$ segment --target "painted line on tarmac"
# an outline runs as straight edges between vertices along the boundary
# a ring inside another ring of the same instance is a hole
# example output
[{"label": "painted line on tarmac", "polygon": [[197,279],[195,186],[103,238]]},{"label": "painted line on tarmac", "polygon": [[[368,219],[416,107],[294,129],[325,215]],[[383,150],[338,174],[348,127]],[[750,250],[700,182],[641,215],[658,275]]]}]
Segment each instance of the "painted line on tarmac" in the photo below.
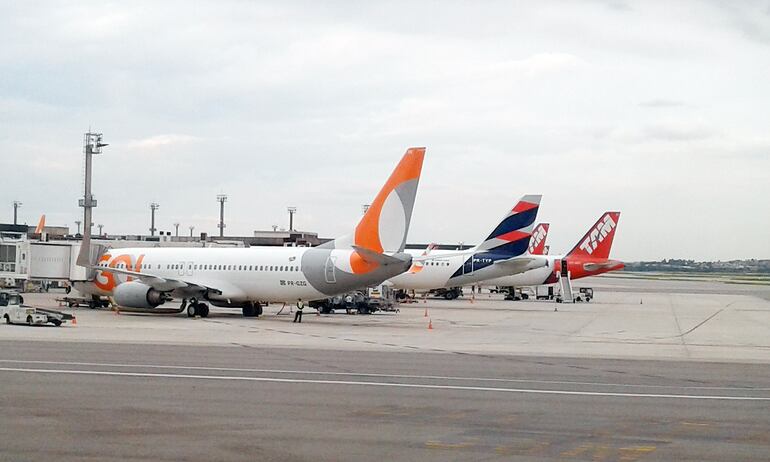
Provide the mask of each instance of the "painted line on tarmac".
[{"label": "painted line on tarmac", "polygon": [[360,386],[440,390],[496,392],[526,394],[535,394],[631,398],[678,399],[703,400],[744,401],[770,401],[770,397],[724,396],[714,395],[694,395],[608,392],[585,391],[526,389],[448,385],[439,385],[336,380],[293,379],[285,378],[230,376],[128,372],[81,370],[9,368],[0,367],[0,372],[6,372],[105,376],[159,378],[233,381],[281,383]]},{"label": "painted line on tarmac", "polygon": [[0,363],[60,365],[69,366],[88,366],[122,368],[135,368],[208,371],[231,372],[243,372],[281,374],[312,375],[405,379],[443,380],[509,383],[523,383],[561,385],[575,385],[588,386],[638,388],[686,389],[701,390],[744,391],[770,391],[770,387],[727,387],[705,386],[666,385],[573,381],[495,378],[485,377],[468,377],[404,374],[365,373],[330,371],[293,370],[275,369],[241,368],[146,364],[106,363],[91,362],[24,360],[0,359]]}]

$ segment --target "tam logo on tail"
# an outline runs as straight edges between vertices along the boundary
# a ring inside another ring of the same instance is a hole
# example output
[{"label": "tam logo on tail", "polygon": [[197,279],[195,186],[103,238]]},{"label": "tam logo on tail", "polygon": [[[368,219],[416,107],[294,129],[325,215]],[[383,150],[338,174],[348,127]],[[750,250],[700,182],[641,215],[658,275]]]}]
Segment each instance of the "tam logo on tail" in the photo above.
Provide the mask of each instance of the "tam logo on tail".
[{"label": "tam logo on tail", "polygon": [[532,234],[529,247],[528,252],[533,255],[545,255],[545,243],[549,228],[549,223],[539,223],[536,227]]},{"label": "tam logo on tail", "polygon": [[584,240],[579,247],[580,248],[589,254],[592,254],[593,252],[599,245],[612,231],[616,227],[616,223],[610,215],[606,215],[603,221],[599,223],[590,231],[588,236]]},{"label": "tam logo on tail", "polygon": [[572,255],[605,259],[609,257],[610,250],[619,218],[621,212],[606,212],[594,225],[579,242],[568,255]]}]

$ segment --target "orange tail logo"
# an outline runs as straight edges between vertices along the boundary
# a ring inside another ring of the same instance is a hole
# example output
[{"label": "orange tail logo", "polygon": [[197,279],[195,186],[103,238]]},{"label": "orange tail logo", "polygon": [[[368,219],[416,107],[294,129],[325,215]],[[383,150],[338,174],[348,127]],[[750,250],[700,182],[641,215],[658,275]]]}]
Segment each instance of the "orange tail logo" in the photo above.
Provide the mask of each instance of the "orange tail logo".
[{"label": "orange tail logo", "polygon": [[42,214],[38,224],[35,230],[35,234],[42,234],[44,230],[45,226],[45,214]]},{"label": "orange tail logo", "polygon": [[[404,245],[414,203],[414,197],[421,172],[426,148],[409,148],[389,178],[372,203],[364,216],[356,228],[354,238],[355,245],[369,249],[378,253],[382,253],[387,250],[401,251]],[[365,261],[361,256],[354,252],[351,257],[350,263],[353,271],[357,274],[368,272],[376,268],[376,264]],[[403,189],[403,198],[399,193],[398,189]]]}]

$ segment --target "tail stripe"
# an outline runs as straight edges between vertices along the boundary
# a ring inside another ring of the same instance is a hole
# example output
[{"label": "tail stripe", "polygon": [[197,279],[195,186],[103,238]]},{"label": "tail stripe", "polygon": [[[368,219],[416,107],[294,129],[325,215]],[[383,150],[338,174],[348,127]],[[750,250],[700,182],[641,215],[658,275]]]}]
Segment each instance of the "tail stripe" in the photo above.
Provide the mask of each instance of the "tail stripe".
[{"label": "tail stripe", "polygon": [[501,238],[501,236],[517,230],[521,230],[533,224],[536,218],[538,211],[538,206],[527,209],[522,212],[515,212],[504,219],[492,232],[487,238],[486,240]]}]

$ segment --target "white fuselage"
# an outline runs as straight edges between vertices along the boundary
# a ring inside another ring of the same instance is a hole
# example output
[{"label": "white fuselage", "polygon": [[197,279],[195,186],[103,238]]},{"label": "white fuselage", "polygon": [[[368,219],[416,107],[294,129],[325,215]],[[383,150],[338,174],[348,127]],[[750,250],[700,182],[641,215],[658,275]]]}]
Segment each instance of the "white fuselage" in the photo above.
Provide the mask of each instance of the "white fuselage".
[{"label": "white fuselage", "polygon": [[[504,264],[492,264],[476,269],[472,266],[467,268],[466,261],[471,257],[472,253],[457,255],[458,251],[444,250],[434,250],[430,252],[430,258],[422,262],[422,268],[413,268],[388,280],[389,284],[398,289],[413,290],[427,290],[454,287],[475,284],[493,278],[509,277],[514,270],[511,266]],[[544,265],[544,259],[539,257],[529,265],[534,268]],[[414,257],[422,255],[422,251],[416,250],[405,250]],[[460,275],[455,275],[461,268]]]},{"label": "white fuselage", "polygon": [[[210,293],[209,298],[230,301],[292,302],[298,299],[317,300],[383,281],[387,277],[407,269],[388,268],[389,274],[379,277],[376,270],[369,274],[354,274],[350,266],[352,250],[293,247],[253,247],[249,248],[136,248],[114,249],[102,257],[98,265],[134,271],[171,281],[182,281],[188,286],[197,286],[214,289],[217,293]],[[94,283],[105,295],[109,295],[116,286],[134,277],[98,270]]]},{"label": "white fuselage", "polygon": [[[413,290],[428,290],[446,287],[450,278],[470,255],[456,255],[457,251],[434,250],[430,252],[431,259],[423,261],[421,266],[415,265],[408,271],[389,279],[388,282],[398,289]],[[422,251],[414,250],[405,250],[414,257],[422,255]],[[441,254],[456,254],[442,257]]]}]

